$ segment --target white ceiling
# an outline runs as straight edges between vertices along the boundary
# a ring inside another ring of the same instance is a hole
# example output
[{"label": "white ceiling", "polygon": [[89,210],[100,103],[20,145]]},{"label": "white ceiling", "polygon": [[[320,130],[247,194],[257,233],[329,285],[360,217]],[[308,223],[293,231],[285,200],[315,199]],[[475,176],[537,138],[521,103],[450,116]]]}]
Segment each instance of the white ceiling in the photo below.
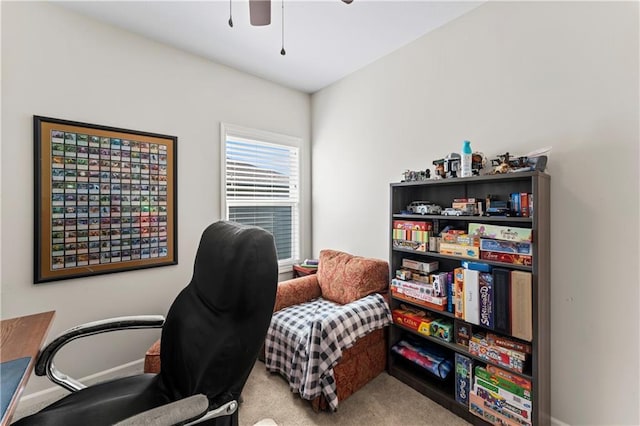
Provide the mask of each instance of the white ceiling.
[{"label": "white ceiling", "polygon": [[355,0],[349,5],[340,0],[289,0],[284,3],[284,40],[286,55],[281,55],[282,0],[272,0],[272,21],[270,26],[256,27],[250,26],[248,0],[232,0],[233,29],[228,25],[230,4],[229,0],[210,1],[60,1],[56,4],[104,22],[283,85],[309,93],[319,90],[473,9],[484,2],[370,0]]}]

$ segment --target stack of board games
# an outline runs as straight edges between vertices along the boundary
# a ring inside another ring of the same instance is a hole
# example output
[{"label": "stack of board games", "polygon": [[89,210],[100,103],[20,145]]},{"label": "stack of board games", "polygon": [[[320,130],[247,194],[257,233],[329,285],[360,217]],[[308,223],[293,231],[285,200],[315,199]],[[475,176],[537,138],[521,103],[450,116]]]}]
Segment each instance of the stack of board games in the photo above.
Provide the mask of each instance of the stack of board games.
[{"label": "stack of board games", "polygon": [[392,244],[396,248],[422,252],[426,252],[433,227],[433,222],[419,221],[393,220]]},{"label": "stack of board games", "polygon": [[503,369],[490,365],[485,367],[477,366],[473,369],[473,386],[469,396],[469,411],[494,425],[506,426],[531,426],[533,402],[531,393],[532,385],[530,381]]}]

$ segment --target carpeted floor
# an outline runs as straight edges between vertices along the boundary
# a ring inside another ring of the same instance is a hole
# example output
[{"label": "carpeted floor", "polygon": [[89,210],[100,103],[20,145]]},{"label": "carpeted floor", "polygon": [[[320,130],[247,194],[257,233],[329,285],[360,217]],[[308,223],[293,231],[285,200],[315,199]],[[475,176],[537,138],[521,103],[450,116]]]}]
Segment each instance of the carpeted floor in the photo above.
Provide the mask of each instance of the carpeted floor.
[{"label": "carpeted floor", "polygon": [[[398,380],[384,372],[360,390],[339,405],[337,412],[333,413],[324,412],[314,413],[309,402],[301,399],[290,391],[287,383],[281,376],[267,372],[263,362],[257,361],[243,390],[243,402],[239,408],[239,416],[240,426],[308,426],[318,425],[363,426],[416,426],[421,425],[456,426],[470,425],[468,423]],[[19,407],[13,421],[36,411],[53,402],[53,400],[28,407]]]},{"label": "carpeted floor", "polygon": [[403,426],[424,425],[453,426],[470,424],[386,373],[383,373],[339,405],[336,413],[314,413],[308,401],[302,400],[290,391],[286,382],[281,376],[267,372],[263,363],[258,360],[243,390],[243,402],[239,407],[240,426],[250,426],[262,420],[271,420],[279,426],[293,426],[322,425],[359,426],[394,425]]}]

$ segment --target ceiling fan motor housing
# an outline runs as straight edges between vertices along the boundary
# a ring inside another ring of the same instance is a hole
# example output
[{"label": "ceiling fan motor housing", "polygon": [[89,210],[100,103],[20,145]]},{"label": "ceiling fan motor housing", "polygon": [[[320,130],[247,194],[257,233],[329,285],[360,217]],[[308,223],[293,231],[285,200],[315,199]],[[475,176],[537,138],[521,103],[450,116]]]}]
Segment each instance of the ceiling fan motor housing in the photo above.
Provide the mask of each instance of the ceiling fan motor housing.
[{"label": "ceiling fan motor housing", "polygon": [[271,0],[249,0],[250,24],[254,26],[263,26],[271,24]]}]

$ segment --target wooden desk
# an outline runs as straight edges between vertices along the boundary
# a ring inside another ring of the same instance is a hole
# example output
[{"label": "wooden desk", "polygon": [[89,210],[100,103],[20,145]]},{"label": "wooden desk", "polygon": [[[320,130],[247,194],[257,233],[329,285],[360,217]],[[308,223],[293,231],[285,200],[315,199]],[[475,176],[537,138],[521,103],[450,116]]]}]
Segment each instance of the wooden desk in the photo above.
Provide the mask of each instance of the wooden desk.
[{"label": "wooden desk", "polygon": [[37,314],[3,320],[0,322],[0,362],[2,363],[25,357],[31,357],[26,370],[13,395],[6,411],[2,417],[1,426],[9,425],[14,412],[21,395],[31,375],[38,354],[44,343],[54,317],[56,311],[50,311]]}]

